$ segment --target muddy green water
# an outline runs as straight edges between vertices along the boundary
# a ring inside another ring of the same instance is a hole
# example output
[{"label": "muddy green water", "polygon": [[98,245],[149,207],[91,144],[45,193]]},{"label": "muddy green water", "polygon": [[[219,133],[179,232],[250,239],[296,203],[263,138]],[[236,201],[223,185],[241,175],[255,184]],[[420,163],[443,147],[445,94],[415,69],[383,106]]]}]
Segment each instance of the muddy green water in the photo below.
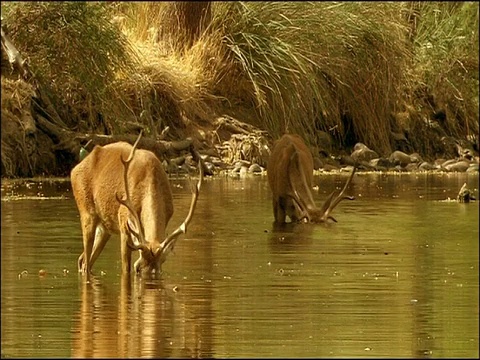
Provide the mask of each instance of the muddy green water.
[{"label": "muddy green water", "polygon": [[[164,265],[160,281],[121,277],[119,237],[113,236],[93,268],[95,279],[87,285],[76,271],[77,258],[82,251],[81,233],[78,214],[68,181],[30,181],[23,183],[2,180],[1,226],[1,357],[197,357],[201,358],[292,357],[479,357],[479,202],[461,204],[451,200],[465,181],[478,197],[478,174],[360,174],[356,175],[348,192],[357,200],[341,202],[333,213],[339,223],[324,225],[297,225],[274,229],[271,196],[266,177],[205,179],[192,224]],[[190,201],[188,182],[183,179],[171,179],[176,212],[168,227],[170,232],[184,220]],[[344,174],[315,176],[315,181],[322,186],[314,194],[318,204],[335,188],[340,188],[346,178]]]}]

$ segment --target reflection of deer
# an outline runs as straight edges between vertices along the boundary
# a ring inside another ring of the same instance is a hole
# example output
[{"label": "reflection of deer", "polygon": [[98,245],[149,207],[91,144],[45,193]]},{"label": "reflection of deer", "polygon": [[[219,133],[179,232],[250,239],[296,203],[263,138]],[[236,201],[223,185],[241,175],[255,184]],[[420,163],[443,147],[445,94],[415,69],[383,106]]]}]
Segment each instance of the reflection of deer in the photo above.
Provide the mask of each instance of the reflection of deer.
[{"label": "reflection of deer", "polygon": [[140,257],[134,264],[135,271],[152,272],[158,273],[168,254],[172,249],[179,235],[186,232],[187,226],[192,219],[203,177],[203,164],[198,154],[194,154],[199,158],[200,179],[194,188],[190,209],[185,221],[167,237],[165,237],[166,227],[174,211],[171,190],[167,176],[160,161],[151,151],[136,149],[141,133],[133,147],[125,142],[118,142],[103,146],[96,146],[88,156],[72,169],[71,176],[72,188],[79,212],[82,229],[84,250],[78,260],[79,271],[90,274],[92,267],[112,233],[120,233],[121,241],[122,271],[126,273],[130,272],[132,250],[140,250]]},{"label": "reflection of deer", "polygon": [[212,299],[211,284],[201,287],[187,286],[174,295],[172,283],[166,283],[164,279],[147,279],[122,273],[118,285],[105,283],[103,278],[92,276],[90,284],[82,282],[79,296],[80,304],[74,319],[72,330],[72,343],[71,358],[212,358],[213,348],[212,312],[211,307]]},{"label": "reflection of deer", "polygon": [[[271,253],[276,255],[283,254],[291,254],[293,249],[297,249],[300,248],[304,250],[309,248],[309,246],[313,243],[313,239],[312,235],[315,228],[315,224],[307,224],[304,226],[299,227],[294,223],[291,222],[287,223],[280,223],[274,222],[270,234],[268,244]],[[294,263],[298,260],[294,258],[290,258]]]},{"label": "reflection of deer", "polygon": [[[154,281],[159,283],[147,288],[145,284],[146,280],[136,277],[132,279],[129,274],[122,274],[119,288],[115,286],[110,287],[93,277],[91,286],[84,282],[81,291],[81,301],[78,315],[72,333],[72,357],[87,358],[132,358],[149,357],[160,358],[175,357],[169,344],[174,334],[174,330],[176,314],[174,310],[174,299],[163,286],[159,279]],[[117,298],[119,301],[110,301]]]},{"label": "reflection of deer", "polygon": [[325,222],[329,219],[336,221],[330,214],[335,207],[344,199],[348,199],[353,200],[353,197],[343,195],[354,175],[356,168],[355,166],[345,185],[339,194],[334,197],[335,191],[330,194],[324,203],[320,208],[316,207],[311,191],[313,176],[313,158],[311,153],[301,138],[298,135],[286,134],[275,143],[268,162],[267,169],[268,181],[273,194],[273,207],[275,222],[280,223],[284,223],[287,215],[293,221],[298,221],[306,219],[306,221],[316,223]]}]

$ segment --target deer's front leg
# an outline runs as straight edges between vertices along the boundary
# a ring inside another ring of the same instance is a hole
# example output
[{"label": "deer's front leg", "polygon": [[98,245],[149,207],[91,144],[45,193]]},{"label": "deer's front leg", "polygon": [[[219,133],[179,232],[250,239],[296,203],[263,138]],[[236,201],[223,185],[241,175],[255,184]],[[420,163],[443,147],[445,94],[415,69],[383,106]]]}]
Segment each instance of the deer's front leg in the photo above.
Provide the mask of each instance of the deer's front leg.
[{"label": "deer's front leg", "polygon": [[131,264],[131,255],[132,251],[128,245],[129,237],[130,235],[124,231],[121,231],[121,251],[122,269],[122,273],[128,273],[130,272]]},{"label": "deer's front leg", "polygon": [[79,272],[83,272],[83,268],[84,264],[83,265],[84,252],[81,252],[83,253],[79,256],[78,261],[78,270]]},{"label": "deer's front leg", "polygon": [[146,269],[145,260],[142,254],[143,254],[141,250],[139,252],[139,257],[135,263],[134,265],[134,269],[135,273],[141,273],[141,270],[142,272],[145,267]]},{"label": "deer's front leg", "polygon": [[273,201],[273,208],[274,212],[275,222],[279,223],[283,223],[285,222],[286,214],[285,209],[282,203],[283,198],[274,198]]}]

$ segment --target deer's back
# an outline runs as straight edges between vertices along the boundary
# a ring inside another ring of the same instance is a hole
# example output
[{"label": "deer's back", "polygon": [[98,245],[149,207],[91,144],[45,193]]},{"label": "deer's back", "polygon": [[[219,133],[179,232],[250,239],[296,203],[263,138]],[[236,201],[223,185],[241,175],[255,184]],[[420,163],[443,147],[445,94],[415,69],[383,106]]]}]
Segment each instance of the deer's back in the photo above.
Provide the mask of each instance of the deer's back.
[{"label": "deer's back", "polygon": [[[311,187],[313,176],[313,158],[310,151],[300,136],[293,134],[286,134],[276,141],[272,150],[267,166],[267,177],[274,196],[282,196],[288,193],[291,189],[291,181],[299,182],[299,188],[303,187],[300,177],[299,168],[302,167],[308,187]],[[298,161],[298,164],[292,164],[292,161]],[[299,156],[292,156],[296,153]]]},{"label": "deer's back", "polygon": [[[116,198],[116,194],[123,198],[125,197],[124,168],[120,157],[126,160],[130,154],[132,146],[125,142],[119,142],[102,146],[96,146],[87,157],[73,168],[71,172],[72,190],[80,211],[85,211],[93,216],[97,216],[110,231],[118,232],[118,212],[120,205]],[[159,159],[151,151],[137,149],[128,172],[128,183],[131,200],[136,211],[140,214],[147,207],[156,207],[155,213],[162,217],[166,225],[173,213],[173,203],[171,191],[167,176]]]}]

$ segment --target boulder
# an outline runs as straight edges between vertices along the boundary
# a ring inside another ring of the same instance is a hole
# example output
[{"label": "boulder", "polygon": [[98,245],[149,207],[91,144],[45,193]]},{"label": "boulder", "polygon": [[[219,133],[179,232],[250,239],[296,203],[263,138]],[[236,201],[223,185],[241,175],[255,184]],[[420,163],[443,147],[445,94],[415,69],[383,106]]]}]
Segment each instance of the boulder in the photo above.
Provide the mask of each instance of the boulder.
[{"label": "boulder", "polygon": [[373,159],[378,158],[379,156],[376,152],[370,149],[365,145],[362,143],[358,143],[354,146],[354,150],[351,155],[351,156],[355,161],[360,162],[365,161],[363,162],[368,162]]},{"label": "boulder", "polygon": [[405,167],[412,162],[410,155],[398,150],[396,150],[390,155],[389,160],[395,165],[400,165],[401,167]]}]

